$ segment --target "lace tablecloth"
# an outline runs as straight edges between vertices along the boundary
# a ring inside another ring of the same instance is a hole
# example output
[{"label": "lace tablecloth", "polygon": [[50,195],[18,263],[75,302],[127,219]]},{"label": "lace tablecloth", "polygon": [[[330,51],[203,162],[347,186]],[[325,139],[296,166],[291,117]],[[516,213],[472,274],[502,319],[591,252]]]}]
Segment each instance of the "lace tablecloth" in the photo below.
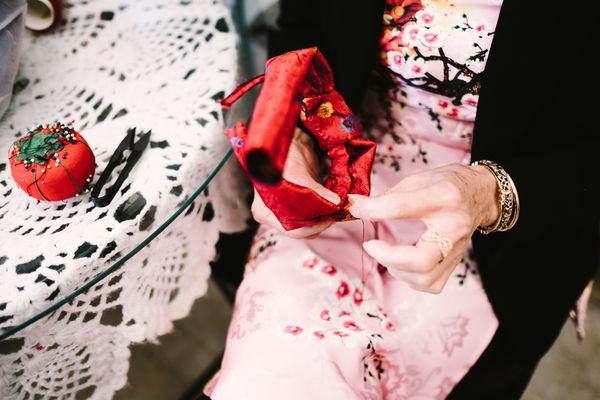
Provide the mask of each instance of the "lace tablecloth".
[{"label": "lace tablecloth", "polygon": [[[5,155],[15,136],[37,122],[73,119],[97,156],[97,175],[103,171],[113,151],[131,126],[142,132],[152,130],[151,143],[111,204],[104,208],[95,208],[86,195],[58,203],[41,203],[29,198],[12,183],[6,157],[0,160],[0,331],[23,321],[57,301],[106,268],[141,241],[191,195],[224,156],[228,146],[222,133],[223,117],[217,100],[236,85],[236,40],[228,9],[218,0],[81,0],[67,2],[63,24],[55,31],[40,35],[27,34],[13,102],[0,124],[0,149]],[[0,399],[86,398],[108,399],[126,383],[129,360],[128,346],[133,342],[154,341],[172,328],[172,321],[187,315],[194,300],[206,293],[210,262],[219,233],[242,229],[247,211],[240,205],[241,189],[235,185],[233,165],[228,165],[204,193],[167,230],[116,273],[56,312],[0,343]]]}]

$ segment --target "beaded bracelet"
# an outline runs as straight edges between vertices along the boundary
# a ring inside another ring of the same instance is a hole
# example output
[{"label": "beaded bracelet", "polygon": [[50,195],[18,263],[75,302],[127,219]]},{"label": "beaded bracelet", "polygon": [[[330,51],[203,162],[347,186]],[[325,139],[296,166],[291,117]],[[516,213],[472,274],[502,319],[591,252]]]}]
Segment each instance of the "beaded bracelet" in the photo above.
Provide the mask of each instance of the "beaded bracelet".
[{"label": "beaded bracelet", "polygon": [[493,232],[502,232],[507,231],[515,225],[518,219],[520,210],[520,204],[517,191],[513,181],[506,171],[500,165],[488,160],[478,160],[470,165],[475,166],[479,165],[484,167],[490,171],[496,179],[498,186],[498,196],[500,212],[497,220],[493,224],[483,227],[477,227],[478,231],[483,234],[489,234]]}]

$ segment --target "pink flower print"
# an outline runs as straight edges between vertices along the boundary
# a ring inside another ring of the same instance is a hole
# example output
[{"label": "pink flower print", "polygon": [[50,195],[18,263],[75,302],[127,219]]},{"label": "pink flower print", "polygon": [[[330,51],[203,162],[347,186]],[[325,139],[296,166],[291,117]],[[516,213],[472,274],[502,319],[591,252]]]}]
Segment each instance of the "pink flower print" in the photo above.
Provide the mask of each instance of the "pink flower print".
[{"label": "pink flower print", "polygon": [[428,28],[432,28],[437,20],[437,16],[436,15],[432,10],[428,9],[424,9],[416,13],[415,16],[418,25]]},{"label": "pink flower print", "polygon": [[392,322],[388,321],[385,326],[388,331],[392,331],[392,332],[396,330],[395,326]]},{"label": "pink flower print", "polygon": [[406,53],[402,51],[389,51],[385,54],[387,54],[387,66],[394,72],[402,74],[406,68],[406,59],[405,57]]},{"label": "pink flower print", "polygon": [[406,45],[410,47],[416,47],[419,43],[419,34],[421,30],[420,27],[413,23],[409,23],[403,28],[402,33],[402,40]]},{"label": "pink flower print", "polygon": [[388,51],[387,54],[387,62],[388,64],[394,71],[404,64],[404,53],[400,51]]},{"label": "pink flower print", "polygon": [[349,335],[350,334],[337,330],[333,332],[333,335],[335,335],[341,338],[348,337]]},{"label": "pink flower print", "polygon": [[331,318],[329,310],[325,309],[321,311],[320,316],[321,319],[326,321],[330,321],[331,319]]},{"label": "pink flower print", "polygon": [[338,315],[338,317],[350,316],[351,315],[349,311],[345,310],[341,310]]},{"label": "pink flower print", "polygon": [[378,307],[378,311],[386,318],[388,317],[388,315],[386,311],[381,307]]},{"label": "pink flower print", "polygon": [[440,324],[438,333],[441,341],[444,347],[443,352],[449,356],[452,356],[454,349],[463,345],[463,339],[468,333],[466,327],[469,321],[468,319],[459,314],[455,317],[451,317],[444,323]]},{"label": "pink flower print", "polygon": [[271,293],[265,291],[259,290],[253,293],[246,298],[249,289],[247,289],[239,297],[244,299],[235,303],[234,310],[234,317],[231,324],[230,333],[231,338],[241,339],[247,334],[258,330],[262,325],[259,315],[264,310],[263,299],[261,299]]},{"label": "pink flower print", "polygon": [[327,265],[322,268],[322,272],[327,275],[333,276],[334,275],[337,273],[337,270],[335,266],[331,265]]},{"label": "pink flower print", "polygon": [[345,321],[343,324],[344,327],[353,331],[361,331],[362,329],[353,321]]},{"label": "pink flower print", "polygon": [[402,389],[407,377],[404,370],[403,370],[397,365],[393,363],[386,363],[385,368],[385,373],[383,376],[382,386],[384,398],[392,398],[407,399],[401,392]]},{"label": "pink flower print", "polygon": [[425,62],[423,59],[419,58],[420,59],[412,59],[408,60],[407,64],[407,68],[409,69],[411,76],[421,76],[425,75],[426,69]]},{"label": "pink flower print", "polygon": [[475,28],[476,31],[478,32],[482,32],[486,30],[486,28],[485,24],[478,24]]},{"label": "pink flower print", "polygon": [[443,33],[436,29],[423,29],[418,31],[417,36],[418,40],[424,45],[431,48],[438,48],[443,46],[445,37]]},{"label": "pink flower print", "polygon": [[448,111],[447,110],[446,115],[451,118],[458,118],[459,114],[459,112],[458,108],[454,107],[453,107]]},{"label": "pink flower print", "polygon": [[350,289],[348,283],[347,283],[344,281],[342,281],[339,286],[336,292],[338,298],[342,298],[346,296],[350,293]]},{"label": "pink flower print", "polygon": [[314,269],[315,265],[317,265],[318,261],[316,257],[314,257],[314,258],[306,260],[302,263],[303,267],[310,269]]},{"label": "pink flower print", "polygon": [[462,99],[462,104],[464,104],[473,107],[477,107],[478,103],[478,96],[477,96],[470,94],[466,94]]},{"label": "pink flower print", "polygon": [[438,106],[443,109],[447,108],[450,104],[448,101],[444,100],[439,100],[438,102]]},{"label": "pink flower print", "polygon": [[289,325],[291,326],[286,326],[285,330],[285,333],[295,336],[296,336],[303,332],[303,330],[301,327],[297,326]]},{"label": "pink flower print", "polygon": [[362,304],[363,300],[363,291],[359,289],[355,289],[354,293],[353,298],[355,305],[359,306]]},{"label": "pink flower print", "polygon": [[325,338],[325,333],[321,331],[314,331],[313,334],[317,339],[321,340]]}]

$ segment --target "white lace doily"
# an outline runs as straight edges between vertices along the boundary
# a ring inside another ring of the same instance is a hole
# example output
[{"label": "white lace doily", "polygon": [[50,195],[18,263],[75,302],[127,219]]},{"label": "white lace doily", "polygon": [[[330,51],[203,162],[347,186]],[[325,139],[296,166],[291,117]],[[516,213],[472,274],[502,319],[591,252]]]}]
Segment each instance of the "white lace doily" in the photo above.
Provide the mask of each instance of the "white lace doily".
[{"label": "white lace doily", "polygon": [[[18,324],[73,291],[137,245],[178,207],[205,179],[226,153],[228,145],[222,131],[222,112],[217,100],[236,85],[236,40],[228,10],[219,0],[79,0],[66,3],[64,23],[55,31],[39,35],[27,34],[13,102],[0,124],[0,150],[5,154],[18,133],[41,121],[72,120],[95,152],[97,164],[96,178],[103,171],[110,156],[131,126],[142,132],[152,130],[151,143],[109,207],[95,208],[86,195],[58,203],[41,203],[29,198],[13,184],[6,156],[0,162],[0,330]],[[231,164],[220,173],[212,184],[165,232],[109,278],[57,311],[0,344],[0,399],[90,398],[107,400],[126,383],[130,342],[152,341],[172,328],[172,321],[186,316],[194,300],[206,292],[210,262],[219,233],[240,230],[247,215]]]}]

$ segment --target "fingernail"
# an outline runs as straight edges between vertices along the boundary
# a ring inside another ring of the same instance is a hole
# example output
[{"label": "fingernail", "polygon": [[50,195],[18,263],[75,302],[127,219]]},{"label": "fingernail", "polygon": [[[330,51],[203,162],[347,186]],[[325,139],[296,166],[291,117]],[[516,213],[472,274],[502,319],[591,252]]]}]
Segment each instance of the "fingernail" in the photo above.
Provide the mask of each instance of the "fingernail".
[{"label": "fingernail", "polygon": [[336,193],[332,192],[325,192],[323,195],[324,198],[334,204],[339,205],[339,204],[341,201],[341,199]]},{"label": "fingernail", "polygon": [[368,242],[363,242],[363,244],[362,245],[364,250],[368,252],[371,250],[372,250],[372,245],[371,241],[366,241]]},{"label": "fingernail", "polygon": [[361,219],[361,212],[358,206],[354,205],[355,206],[350,206],[348,209],[349,213],[355,218],[357,219]]},{"label": "fingernail", "polygon": [[361,195],[353,194],[348,194],[348,200],[351,205],[357,200],[361,197],[362,197]]},{"label": "fingernail", "polygon": [[373,239],[375,240],[369,240],[365,242],[363,242],[363,248],[369,255],[373,256],[373,253],[377,253],[385,243],[381,240]]},{"label": "fingernail", "polygon": [[350,204],[348,210],[352,216],[358,219],[361,219],[361,211],[359,207],[355,202],[360,198],[360,195],[356,195],[350,194],[348,196],[348,201]]}]

